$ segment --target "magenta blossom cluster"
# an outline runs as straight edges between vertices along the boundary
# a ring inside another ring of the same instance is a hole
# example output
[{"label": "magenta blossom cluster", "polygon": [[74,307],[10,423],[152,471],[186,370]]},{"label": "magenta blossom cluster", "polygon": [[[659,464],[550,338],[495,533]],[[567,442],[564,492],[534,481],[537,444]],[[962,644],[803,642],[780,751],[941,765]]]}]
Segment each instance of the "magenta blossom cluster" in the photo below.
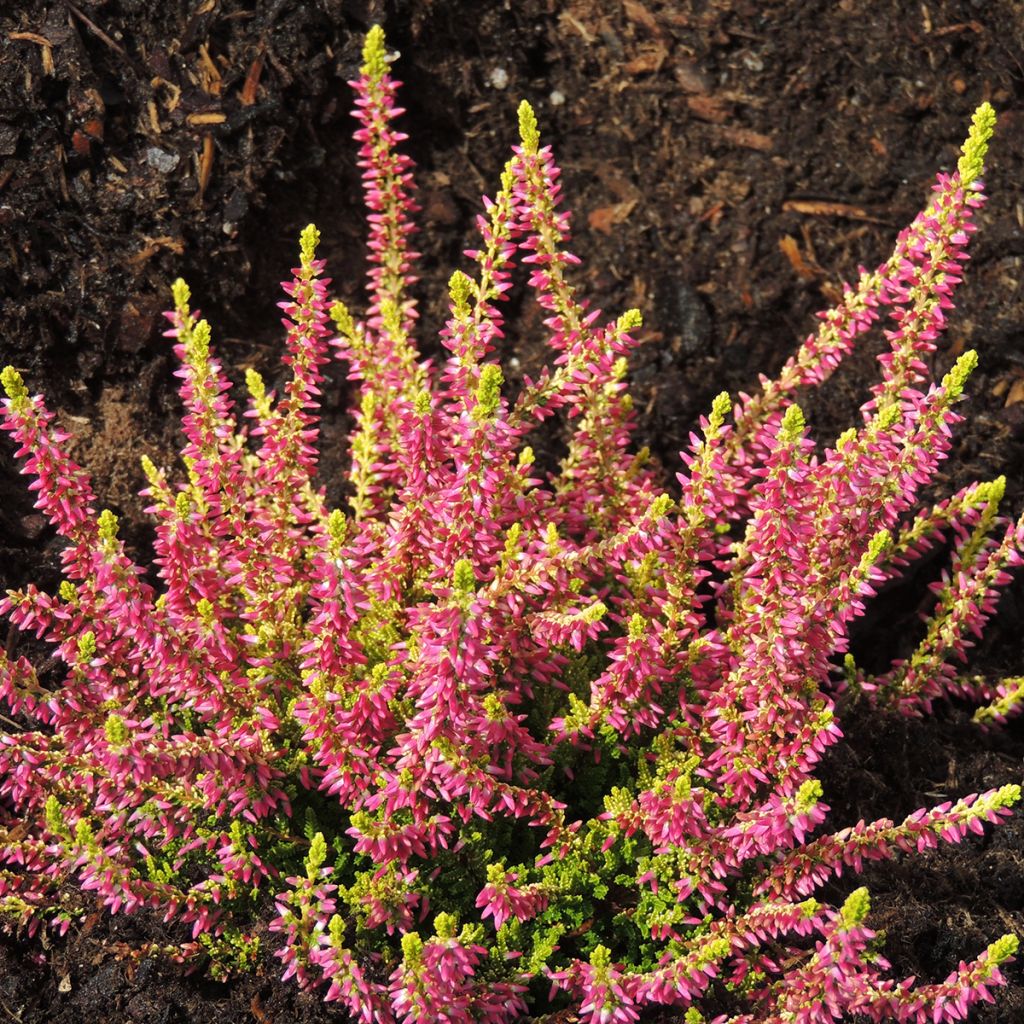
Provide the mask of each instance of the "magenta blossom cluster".
[{"label": "magenta blossom cluster", "polygon": [[[607,320],[577,295],[557,167],[527,103],[519,107],[520,139],[478,221],[480,242],[452,278],[442,366],[417,351],[411,160],[398,152],[396,88],[379,28],[366,41],[355,110],[369,224],[369,299],[362,319],[331,299],[312,225],[302,233],[299,263],[284,286],[285,359],[277,391],[251,370],[239,405],[182,281],[169,316],[184,404],[183,477],[145,460],[155,565],[135,565],[46,408],[9,367],[2,427],[13,437],[41,509],[66,544],[58,593],[27,586],[1,602],[9,621],[53,646],[53,661],[38,670],[11,649],[0,660],[0,693],[10,717],[0,736],[0,913],[8,926],[69,928],[97,900],[111,912],[157,911],[168,928],[142,951],[208,961],[219,972],[249,967],[270,943],[288,978],[321,990],[364,1024],[501,1024],[570,1000],[588,1024],[635,1022],[645,1007],[676,1006],[691,1024],[812,1024],[860,1016],[871,1021],[955,1022],[999,984],[1018,941],[1007,935],[938,984],[890,981],[862,887],[836,906],[814,898],[824,884],[874,861],[958,841],[1006,818],[1021,792],[1014,784],[913,813],[828,831],[819,769],[824,751],[839,741],[843,703],[857,697],[883,713],[923,714],[949,693],[976,699],[981,721],[1007,718],[1024,695],[1021,683],[964,676],[961,664],[1024,546],[1024,525],[999,516],[1002,480],[972,485],[932,508],[918,503],[949,451],[957,404],[977,357],[967,352],[940,382],[928,372],[965,260],[994,113],[979,108],[956,173],[939,176],[928,203],[878,270],[863,273],[779,374],[752,396],[718,396],[684,455],[677,499],[668,494],[645,453],[631,448],[634,417],[625,381],[638,311]],[[879,587],[941,541],[954,552],[917,650],[878,676],[864,672],[848,655],[851,628]],[[857,425],[825,447],[810,440],[796,396],[825,381],[868,329],[881,322],[888,345]],[[329,508],[318,472],[319,390],[332,357],[345,362],[354,398],[345,509]],[[540,308],[552,365],[507,394],[498,361],[505,300],[518,266]],[[565,454],[556,464],[540,446],[554,424],[564,430]]]}]

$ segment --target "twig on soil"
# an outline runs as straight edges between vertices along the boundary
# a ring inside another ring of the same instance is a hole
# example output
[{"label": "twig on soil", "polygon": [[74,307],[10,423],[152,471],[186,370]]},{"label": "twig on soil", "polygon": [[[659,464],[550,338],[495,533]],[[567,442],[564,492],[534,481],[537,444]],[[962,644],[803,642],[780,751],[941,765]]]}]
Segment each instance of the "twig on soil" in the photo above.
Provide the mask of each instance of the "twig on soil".
[{"label": "twig on soil", "polygon": [[845,203],[820,200],[786,200],[782,206],[783,211],[800,213],[811,216],[828,216],[841,217],[881,224],[889,223],[886,219],[870,213],[861,207]]},{"label": "twig on soil", "polygon": [[251,106],[256,102],[257,89],[262,73],[264,62],[264,55],[261,51],[254,60],[249,69],[239,99],[242,106]]},{"label": "twig on soil", "polygon": [[4,1002],[0,999],[0,1006],[3,1010],[10,1020],[17,1022],[17,1024],[22,1024],[23,1019],[20,1013],[16,1013]]},{"label": "twig on soil", "polygon": [[72,3],[67,2],[67,6],[69,13],[76,17],[100,39],[105,44],[123,57],[128,59],[128,55],[124,48],[113,39],[106,33],[94,22]]},{"label": "twig on soil", "polygon": [[32,42],[41,47],[41,58],[44,73],[52,76],[55,67],[53,61],[51,41],[37,32],[9,32],[8,39],[16,41],[25,41]]},{"label": "twig on soil", "polygon": [[211,134],[206,133],[203,138],[203,146],[201,156],[199,157],[198,188],[199,200],[201,203],[211,178],[214,160],[214,142]]}]

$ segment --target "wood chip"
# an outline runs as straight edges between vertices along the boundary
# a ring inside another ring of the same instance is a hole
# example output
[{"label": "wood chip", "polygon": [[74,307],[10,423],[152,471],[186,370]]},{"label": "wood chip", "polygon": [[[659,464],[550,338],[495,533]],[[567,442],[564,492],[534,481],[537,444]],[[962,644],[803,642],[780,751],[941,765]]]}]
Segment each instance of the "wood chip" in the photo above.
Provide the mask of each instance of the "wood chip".
[{"label": "wood chip", "polygon": [[752,130],[738,127],[723,126],[719,130],[721,135],[732,143],[741,147],[768,153],[774,149],[774,143],[771,137]]},{"label": "wood chip", "polygon": [[34,32],[13,32],[8,35],[9,40],[32,42],[41,47],[41,59],[43,71],[48,76],[53,75],[55,68],[52,53],[52,41]]},{"label": "wood chip", "polygon": [[22,840],[27,834],[29,830],[27,822],[21,821],[16,824],[14,828],[9,830],[4,830],[0,833],[6,843],[13,846]]},{"label": "wood chip", "polygon": [[1024,378],[1017,378],[1009,388],[1005,402],[1005,406],[1009,407],[1017,404],[1024,403]]},{"label": "wood chip", "polygon": [[591,229],[610,236],[614,227],[628,219],[630,214],[637,204],[636,199],[625,202],[597,208],[588,214],[588,224]]},{"label": "wood chip", "polygon": [[204,135],[202,152],[199,158],[198,178],[199,190],[199,198],[201,202],[211,178],[214,160],[214,145],[212,136],[208,133]]},{"label": "wood chip", "polygon": [[167,249],[179,256],[184,253],[184,245],[181,239],[177,239],[170,236],[162,236],[154,238],[144,236],[142,240],[146,243],[143,248],[129,258],[129,263],[138,266],[145,263],[162,249]]},{"label": "wood chip", "polygon": [[186,117],[187,123],[191,126],[220,124],[226,122],[226,114],[219,112],[209,111],[211,112],[201,112],[190,114]]},{"label": "wood chip", "polygon": [[870,213],[861,207],[845,203],[820,200],[786,200],[782,206],[783,211],[800,213],[811,216],[839,217],[875,223],[888,223],[883,219]]},{"label": "wood chip", "polygon": [[46,38],[34,32],[24,31],[26,32],[15,32],[9,33],[8,38],[12,40],[23,41],[29,41],[45,47],[51,47],[52,43]]},{"label": "wood chip", "polygon": [[177,107],[180,101],[181,93],[180,87],[175,83],[159,76],[157,76],[151,79],[151,87],[155,89],[159,87],[166,89],[169,95],[165,102],[165,106],[169,112],[173,112]]},{"label": "wood chip", "polygon": [[596,42],[598,37],[590,32],[582,22],[573,15],[567,11],[563,11],[559,16],[559,22],[566,24],[578,33],[587,45],[592,45]]},{"label": "wood chip", "polygon": [[796,239],[789,235],[785,235],[779,241],[779,248],[789,261],[793,269],[802,280],[812,280],[817,276],[815,270],[805,260]]},{"label": "wood chip", "polygon": [[936,37],[943,37],[947,35],[959,34],[967,31],[971,31],[979,35],[985,35],[985,28],[980,22],[974,20],[966,22],[950,25],[935,30],[932,34]]},{"label": "wood chip", "polygon": [[216,65],[210,55],[207,44],[203,43],[199,47],[201,74],[201,87],[208,95],[219,96],[222,88],[222,77]]},{"label": "wood chip", "polygon": [[254,1020],[259,1024],[273,1024],[271,1017],[265,1011],[257,994],[252,997],[250,1005],[250,1011]]},{"label": "wood chip", "polygon": [[695,63],[683,61],[676,64],[673,70],[673,76],[684,92],[695,94],[702,94],[706,93],[711,84],[708,78]]},{"label": "wood chip", "polygon": [[262,73],[265,58],[261,52],[253,61],[248,71],[240,97],[241,105],[250,106],[256,102],[257,90]]},{"label": "wood chip", "polygon": [[729,104],[712,95],[693,95],[686,98],[687,109],[696,117],[701,120],[717,124],[724,124],[730,116],[731,110]]},{"label": "wood chip", "polygon": [[668,56],[668,51],[660,42],[652,46],[644,47],[638,56],[622,65],[622,70],[629,75],[655,73],[660,70]]},{"label": "wood chip", "polygon": [[661,35],[661,30],[656,18],[639,0],[623,0],[623,10],[629,20],[645,29],[653,35]]}]

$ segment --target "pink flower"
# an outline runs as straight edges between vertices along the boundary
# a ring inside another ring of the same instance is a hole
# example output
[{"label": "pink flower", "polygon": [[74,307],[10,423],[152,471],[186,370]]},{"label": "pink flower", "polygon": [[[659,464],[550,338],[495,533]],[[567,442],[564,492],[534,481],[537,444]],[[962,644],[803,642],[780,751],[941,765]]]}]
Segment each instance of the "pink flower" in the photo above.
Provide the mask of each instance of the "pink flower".
[{"label": "pink flower", "polygon": [[492,917],[495,929],[500,929],[506,920],[513,918],[521,922],[530,920],[547,907],[549,901],[547,895],[535,887],[526,890],[517,888],[513,884],[519,876],[516,872],[507,872],[499,865],[490,865],[488,869],[488,883],[477,896],[476,907],[482,908],[481,919]]}]

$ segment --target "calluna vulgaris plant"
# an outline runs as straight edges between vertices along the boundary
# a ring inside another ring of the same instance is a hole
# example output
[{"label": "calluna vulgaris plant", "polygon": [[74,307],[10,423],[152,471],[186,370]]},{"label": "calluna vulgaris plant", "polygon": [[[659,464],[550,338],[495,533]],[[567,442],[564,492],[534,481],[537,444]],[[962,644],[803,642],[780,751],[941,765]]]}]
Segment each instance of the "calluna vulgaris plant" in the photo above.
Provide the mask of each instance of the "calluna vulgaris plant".
[{"label": "calluna vulgaris plant", "polygon": [[[644,1005],[681,1007],[686,1022],[820,1022],[858,1013],[873,1021],[955,1021],[991,993],[1018,944],[1009,934],[938,984],[889,981],[862,887],[836,907],[812,895],[845,870],[976,833],[1006,817],[1021,793],[1015,785],[828,834],[817,768],[840,735],[836,703],[856,700],[917,715],[948,693],[977,700],[982,723],[1015,711],[1024,683],[963,677],[957,668],[1021,555],[1024,527],[997,515],[1003,480],[971,485],[935,507],[917,510],[916,499],[949,451],[956,406],[977,356],[967,352],[938,384],[926,372],[962,272],[994,113],[979,107],[956,172],[938,177],[928,206],[900,236],[892,259],[861,277],[759,396],[718,397],[684,457],[680,499],[667,496],[643,453],[629,450],[633,419],[624,379],[637,311],[606,323],[575,294],[556,167],[527,103],[519,108],[521,138],[479,223],[482,241],[452,278],[443,367],[421,359],[414,344],[411,160],[397,151],[395,91],[380,29],[372,30],[355,87],[372,263],[366,319],[329,300],[314,227],[306,228],[285,303],[287,381],[276,397],[252,371],[241,418],[184,283],[176,283],[170,333],[181,361],[185,483],[145,460],[157,572],[134,564],[45,408],[8,367],[4,418],[44,512],[67,543],[58,595],[29,586],[2,601],[13,624],[52,643],[64,676],[4,657],[0,688],[16,724],[0,735],[4,819],[0,897],[7,926],[68,928],[98,898],[112,913],[151,909],[191,928],[191,941],[135,951],[209,960],[219,973],[255,962],[261,920],[275,933],[286,976],[316,987],[362,1022],[512,1022],[560,991],[594,1024],[635,1021]],[[917,651],[879,676],[866,674],[847,654],[850,628],[880,585],[947,540],[954,554]],[[824,381],[885,310],[892,328],[861,422],[820,453],[808,438],[795,393]],[[356,391],[347,512],[328,508],[316,482],[318,388],[331,353],[346,361]],[[493,351],[503,335],[501,305],[518,264],[542,308],[554,363],[508,398]],[[555,414],[567,422],[569,447],[556,472],[538,471],[527,438]]]}]

